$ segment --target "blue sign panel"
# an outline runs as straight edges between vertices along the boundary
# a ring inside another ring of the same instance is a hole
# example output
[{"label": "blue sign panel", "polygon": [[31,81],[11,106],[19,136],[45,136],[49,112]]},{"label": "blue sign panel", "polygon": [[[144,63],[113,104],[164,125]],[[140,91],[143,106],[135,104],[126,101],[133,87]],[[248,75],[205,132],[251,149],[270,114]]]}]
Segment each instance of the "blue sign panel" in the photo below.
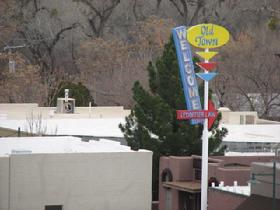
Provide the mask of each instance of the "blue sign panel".
[{"label": "blue sign panel", "polygon": [[[181,27],[174,28],[172,31],[176,49],[177,57],[179,65],[181,79],[183,86],[184,94],[187,107],[188,110],[202,110],[201,105],[200,98],[198,90],[198,87],[195,74],[194,69],[192,58],[191,48],[187,40],[187,31],[185,26],[179,26]],[[197,124],[202,122],[204,121],[198,120],[191,120],[191,124]]]}]

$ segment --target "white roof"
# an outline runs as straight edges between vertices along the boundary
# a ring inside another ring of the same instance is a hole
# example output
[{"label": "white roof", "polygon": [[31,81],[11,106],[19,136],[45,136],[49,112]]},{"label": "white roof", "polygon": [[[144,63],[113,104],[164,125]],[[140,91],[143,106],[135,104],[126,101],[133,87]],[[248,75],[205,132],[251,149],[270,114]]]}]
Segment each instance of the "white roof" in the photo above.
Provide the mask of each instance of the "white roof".
[{"label": "white roof", "polygon": [[[120,129],[119,126],[120,123],[125,123],[125,118],[105,118],[101,119],[95,118],[79,119],[75,119],[69,118],[71,119],[42,119],[42,129],[44,130],[43,134],[54,135],[69,135],[86,136],[109,137],[123,137],[123,134]],[[25,131],[29,132],[30,130],[28,121],[25,119],[14,120],[8,119],[0,119],[0,127],[13,129],[16,130],[20,127],[21,131]],[[35,121],[34,124],[34,133],[36,133],[36,123],[39,123]]]},{"label": "white roof", "polygon": [[44,119],[54,118],[58,119],[65,118],[69,119],[70,118],[74,119],[89,118],[124,118],[130,114],[130,110],[125,109],[121,106],[105,107],[75,107],[75,113],[67,114],[60,113],[56,113],[56,107],[39,107],[38,104],[28,104],[30,103],[22,104],[14,103],[6,104],[0,103],[0,119],[21,119],[25,120],[28,116],[29,117],[33,114],[34,118],[36,118],[40,115]]},{"label": "white roof", "polygon": [[227,192],[230,192],[235,194],[239,194],[247,196],[250,196],[251,190],[249,185],[247,186],[222,186],[212,187],[212,188]]},{"label": "white roof", "polygon": [[275,156],[275,153],[273,152],[225,152],[225,156]]},{"label": "white roof", "polygon": [[223,137],[223,142],[260,142],[267,143],[265,142],[276,143],[280,143],[280,126],[279,124],[275,124],[267,125],[269,124],[263,125],[256,124],[250,125],[232,125],[224,124],[220,127],[225,127],[228,131],[228,133],[224,139]]},{"label": "white roof", "polygon": [[[88,142],[81,141],[81,139],[76,137],[14,137],[10,138],[0,138],[0,156],[4,156],[12,154],[28,154],[33,153],[31,154],[52,153],[96,153],[119,152],[134,152],[130,147],[122,145],[121,146],[119,142],[102,139],[100,141],[96,141],[92,140]],[[147,151],[145,150],[138,150],[141,151]]]}]

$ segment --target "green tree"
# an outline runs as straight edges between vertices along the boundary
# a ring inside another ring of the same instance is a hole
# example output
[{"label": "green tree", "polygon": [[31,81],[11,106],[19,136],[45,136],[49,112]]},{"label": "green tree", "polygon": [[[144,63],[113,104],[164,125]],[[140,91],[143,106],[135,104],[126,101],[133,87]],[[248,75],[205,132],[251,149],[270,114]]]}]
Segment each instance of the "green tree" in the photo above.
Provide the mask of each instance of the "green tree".
[{"label": "green tree", "polygon": [[78,83],[78,84],[66,81],[63,81],[59,86],[59,90],[55,97],[54,98],[54,102],[53,100],[52,105],[56,105],[56,101],[58,97],[64,97],[65,91],[65,89],[69,89],[69,96],[75,99],[75,105],[78,106],[88,106],[90,101],[94,107],[94,104],[95,106],[94,100],[90,93],[90,92],[82,83]]},{"label": "green tree", "polygon": [[[180,79],[175,48],[171,39],[166,45],[162,56],[154,64],[150,62],[148,66],[149,78],[149,84],[150,90],[145,90],[138,81],[135,83],[133,89],[133,97],[135,104],[130,114],[126,119],[126,123],[119,126],[124,134],[128,144],[133,150],[146,149],[153,151],[153,199],[157,199],[158,189],[159,161],[160,156],[168,156],[170,155],[185,156],[194,154],[201,155],[201,145],[202,125],[190,125],[189,121],[180,121],[176,119],[176,110],[182,109],[186,109],[183,92]],[[219,130],[218,127],[219,116],[212,129],[213,134],[209,141],[209,146],[210,154],[217,149],[227,131],[225,129]]]}]

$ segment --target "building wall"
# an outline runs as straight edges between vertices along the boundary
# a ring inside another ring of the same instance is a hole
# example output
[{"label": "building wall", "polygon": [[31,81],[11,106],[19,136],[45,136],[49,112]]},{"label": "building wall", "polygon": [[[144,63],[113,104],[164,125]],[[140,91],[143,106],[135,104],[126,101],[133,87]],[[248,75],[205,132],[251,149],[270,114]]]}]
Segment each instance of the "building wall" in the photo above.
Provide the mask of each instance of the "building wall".
[{"label": "building wall", "polygon": [[21,119],[26,120],[26,117],[29,117],[33,112],[34,116],[42,115],[42,119],[47,119],[52,118],[59,119],[63,119],[65,118],[70,119],[99,118],[123,118],[130,114],[130,110],[125,109],[121,106],[109,106],[103,107],[105,106],[91,107],[75,107],[75,115],[71,114],[60,114],[54,113],[57,107],[40,107],[35,103],[0,103],[0,118],[12,120],[13,119]]},{"label": "building wall", "polygon": [[245,124],[246,120],[246,116],[253,116],[254,120],[249,124],[256,124],[257,118],[258,120],[257,112],[246,111],[240,112],[234,112],[227,109],[222,109],[218,111],[221,111],[222,115],[221,123],[228,124],[241,124],[240,121],[241,116],[245,117],[244,118],[244,123],[242,124]]},{"label": "building wall", "polygon": [[9,157],[0,157],[0,210],[6,210],[8,209],[8,205],[9,197],[8,198],[9,192]]},{"label": "building wall", "polygon": [[[162,185],[161,178],[162,180],[161,174],[163,170],[167,168],[171,170],[173,179],[173,181],[189,181],[193,180],[193,164],[192,157],[178,157],[173,156],[169,157],[164,157],[160,158],[159,183],[159,210],[164,210],[165,208],[166,190]],[[180,206],[180,195],[178,190],[169,189],[171,190],[172,206],[172,210],[179,210]]]},{"label": "building wall", "polygon": [[[253,163],[252,166],[252,173],[259,174],[272,174],[267,176],[260,175],[255,177],[256,179],[256,183],[251,183],[251,194],[255,194],[260,195],[267,197],[273,197],[273,178],[272,173],[273,175],[272,163],[270,166]],[[280,199],[280,162],[277,163],[276,172],[276,181],[275,186],[276,192],[275,197],[278,199]]]},{"label": "building wall", "polygon": [[[241,185],[247,185],[247,182],[250,178],[250,168],[246,169],[231,169],[217,168],[216,177],[218,180],[219,181],[223,181],[225,185],[227,185],[232,186],[234,181],[238,181],[238,184]],[[210,173],[209,175],[211,175]]]},{"label": "building wall", "polygon": [[224,164],[233,163],[238,163],[250,166],[252,162],[270,162],[274,159],[280,161],[280,157],[270,156],[245,156],[247,157],[241,156],[216,156],[215,159],[223,160],[225,162],[223,162]]},{"label": "building wall", "polygon": [[[239,185],[247,186],[250,179],[251,162],[270,162],[274,159],[277,159],[280,163],[280,157],[270,156],[246,156],[248,157],[241,156],[237,157],[222,156],[214,156],[209,158],[210,163],[208,165],[209,172],[208,173],[208,177],[215,177],[219,182],[223,181],[225,186],[232,186],[235,180]],[[161,157],[160,160],[159,188],[159,210],[165,210],[165,202],[166,196],[165,191],[166,189],[162,186],[161,179],[161,174],[164,169],[167,168],[171,170],[173,177],[173,181],[190,181],[194,180],[194,176],[193,159],[200,159],[200,156],[180,157],[171,156],[169,157]],[[172,193],[172,210],[179,210],[181,201],[179,190],[171,189]],[[232,165],[234,166],[225,166],[228,164]],[[241,164],[239,166],[234,164]],[[214,200],[212,199],[208,204]],[[215,209],[217,210],[223,210],[222,209]]]},{"label": "building wall", "polygon": [[[151,210],[151,200],[152,152],[122,152],[120,153],[104,153],[48,154],[14,155],[10,156],[10,196],[10,210],[44,210],[45,205],[63,205],[63,210],[104,210]],[[1,196],[0,201],[5,200],[5,198]]]},{"label": "building wall", "polygon": [[[274,159],[280,161],[280,157],[268,156],[249,156],[245,157],[239,156],[231,156],[233,157],[225,156],[217,156],[212,158],[222,161],[218,163],[209,163],[209,178],[212,176],[218,179],[218,181],[224,181],[224,184],[229,186],[233,185],[233,181],[238,181],[238,185],[247,185],[248,180],[250,180],[251,164],[253,162],[270,162]],[[233,167],[225,167],[225,165],[230,164],[237,164],[244,165],[244,167],[237,167],[239,166]]]},{"label": "building wall", "polygon": [[246,196],[236,194],[230,193],[225,192],[211,188],[209,188],[208,193],[208,210],[234,210],[248,197]]}]

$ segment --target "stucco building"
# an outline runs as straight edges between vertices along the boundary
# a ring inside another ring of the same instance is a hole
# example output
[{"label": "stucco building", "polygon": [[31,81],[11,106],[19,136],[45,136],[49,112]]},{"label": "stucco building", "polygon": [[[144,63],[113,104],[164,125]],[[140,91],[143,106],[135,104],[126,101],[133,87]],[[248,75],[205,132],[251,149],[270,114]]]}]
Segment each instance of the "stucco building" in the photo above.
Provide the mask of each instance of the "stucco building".
[{"label": "stucco building", "polygon": [[128,147],[117,142],[105,140],[84,142],[78,138],[72,137],[24,137],[20,138],[0,138],[0,210],[90,210],[94,209],[101,210],[150,210],[152,201],[151,190],[152,166],[152,152],[145,150],[133,151]]},{"label": "stucco building", "polygon": [[280,122],[266,120],[258,118],[257,112],[250,111],[241,111],[237,112],[229,110],[228,108],[223,107],[218,110],[222,113],[222,118],[220,123],[220,127],[224,127],[228,130],[228,134],[223,139],[221,146],[226,146],[227,148],[225,155],[230,156],[253,155],[266,155],[270,156],[275,154],[280,155]]},{"label": "stucco building", "polygon": [[[251,176],[247,186],[237,186],[237,182],[235,186],[221,186],[221,185],[209,188],[209,194],[208,201],[209,205],[208,210],[217,210],[221,209],[234,210],[276,210],[280,208],[280,163],[275,162],[275,169],[272,162],[253,162],[251,165]],[[275,181],[272,180],[275,175]]]},{"label": "stucco building", "polygon": [[[169,157],[161,157],[160,161],[159,188],[159,210],[200,210],[200,193],[201,163],[201,157],[199,156],[179,157],[171,156]],[[254,162],[271,162],[275,157],[278,162],[280,161],[280,157],[266,156],[234,157],[235,156],[215,156],[209,158],[208,169],[209,167],[209,186],[211,186],[214,181],[217,185],[222,182],[222,188],[209,188],[208,207],[209,210],[220,210],[227,206],[226,210],[233,210],[240,204],[250,195],[250,190],[248,193],[248,182],[251,178],[251,164]],[[234,192],[235,196],[229,194]],[[228,186],[234,186],[231,188]]]},{"label": "stucco building", "polygon": [[[18,129],[25,132],[32,133],[36,135],[53,135],[65,136],[65,135],[81,137],[85,140],[93,139],[97,140],[103,138],[121,142],[121,144],[127,145],[123,135],[123,134],[119,128],[119,123],[125,123],[125,117],[129,115],[130,111],[120,106],[110,107],[94,107],[90,106],[86,107],[76,107],[72,106],[72,112],[67,112],[68,109],[64,112],[60,110],[65,106],[51,107],[41,107],[34,103],[16,104],[0,104],[0,128],[12,129],[16,133]],[[64,103],[69,105],[70,99]]]}]

